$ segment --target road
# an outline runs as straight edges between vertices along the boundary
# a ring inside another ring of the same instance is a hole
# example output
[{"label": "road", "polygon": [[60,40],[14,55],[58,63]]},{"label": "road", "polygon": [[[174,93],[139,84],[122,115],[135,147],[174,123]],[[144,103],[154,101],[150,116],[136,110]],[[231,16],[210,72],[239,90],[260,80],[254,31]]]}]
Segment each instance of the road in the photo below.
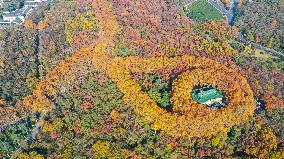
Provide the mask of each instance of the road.
[{"label": "road", "polygon": [[[26,138],[26,140],[28,143],[32,143],[32,141],[36,139],[36,135],[39,131],[41,129],[41,125],[38,123],[43,120],[43,116],[40,116],[37,123],[35,124],[33,129],[32,129],[30,133]],[[16,156],[18,156],[20,152],[24,150],[25,149],[24,147],[20,147],[20,148],[16,150],[13,154]]]},{"label": "road", "polygon": [[[234,0],[234,4],[231,0],[230,3],[231,6],[229,10],[226,9],[223,3],[222,4],[220,0],[208,0],[208,1],[213,7],[219,11],[226,17],[228,24],[233,25],[234,11],[234,6],[235,8],[239,0]],[[272,49],[265,47],[261,45],[257,44],[245,39],[242,33],[240,33],[238,39],[243,43],[249,45],[249,44],[253,46],[255,48],[263,51],[267,53],[277,57],[281,59],[284,59],[284,54],[278,52]]]},{"label": "road", "polygon": [[282,54],[272,49],[265,47],[261,45],[257,44],[245,39],[242,33],[240,33],[239,36],[239,40],[243,43],[247,45],[249,45],[249,44],[253,46],[255,48],[261,50],[270,54],[284,60],[284,54]]},{"label": "road", "polygon": [[225,16],[229,24],[232,24],[233,20],[233,10],[231,9],[232,10],[227,10],[221,1],[217,0],[208,0],[209,3],[216,9],[220,12],[221,12],[223,16]]}]

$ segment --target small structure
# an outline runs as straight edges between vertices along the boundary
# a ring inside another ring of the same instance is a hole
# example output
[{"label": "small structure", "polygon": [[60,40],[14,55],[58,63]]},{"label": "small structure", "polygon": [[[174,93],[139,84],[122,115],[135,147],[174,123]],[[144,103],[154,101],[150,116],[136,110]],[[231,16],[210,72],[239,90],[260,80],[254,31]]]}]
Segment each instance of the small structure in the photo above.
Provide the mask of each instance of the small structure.
[{"label": "small structure", "polygon": [[211,87],[201,87],[203,88],[194,89],[191,93],[192,98],[198,103],[209,107],[216,107],[223,106],[226,104],[223,101],[223,97],[222,93],[215,88]]},{"label": "small structure", "polygon": [[[24,23],[25,19],[25,17],[31,13],[35,7],[36,7],[41,4],[47,4],[49,0],[28,0],[24,2],[24,7],[11,12],[3,12],[3,21],[1,22],[1,26],[5,26],[9,24],[11,24],[10,26],[15,23],[22,24]],[[0,1],[1,3],[1,0]]]},{"label": "small structure", "polygon": [[5,13],[3,14],[3,18],[4,22],[11,22],[9,23],[15,22],[19,22],[20,23],[24,21],[24,16],[21,14],[14,12],[15,13],[12,12],[10,13]]},{"label": "small structure", "polygon": [[35,8],[36,7],[42,3],[44,3],[48,1],[49,0],[28,0],[24,2],[24,7],[31,7]]},{"label": "small structure", "polygon": [[256,105],[255,111],[254,112],[255,114],[259,114],[264,110],[266,109],[266,102],[264,100],[260,100],[255,98],[254,101],[254,102]]},{"label": "small structure", "polygon": [[17,23],[11,22],[0,22],[0,27],[11,26],[16,24]]}]

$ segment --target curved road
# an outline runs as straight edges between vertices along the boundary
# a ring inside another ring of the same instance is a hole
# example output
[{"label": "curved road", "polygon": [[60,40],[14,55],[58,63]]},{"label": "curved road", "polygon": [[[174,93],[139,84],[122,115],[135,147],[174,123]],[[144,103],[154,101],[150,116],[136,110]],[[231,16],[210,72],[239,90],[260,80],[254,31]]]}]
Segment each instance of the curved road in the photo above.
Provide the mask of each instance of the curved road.
[{"label": "curved road", "polygon": [[[224,6],[224,4],[219,0],[208,0],[208,1],[213,7],[219,11],[226,17],[228,24],[232,25],[233,24],[234,12],[234,8],[235,6],[238,2],[238,0],[230,1],[231,7],[231,9],[227,10]],[[248,45],[249,44],[253,46],[255,48],[263,51],[267,53],[277,57],[281,59],[284,59],[284,54],[282,54],[274,50],[252,42],[248,40],[246,40],[242,34],[243,33],[240,33],[238,39],[243,43]]]},{"label": "curved road", "polygon": [[210,4],[216,9],[220,12],[221,12],[223,16],[225,16],[229,24],[231,25],[233,21],[233,10],[231,10],[233,9],[227,10],[222,2],[218,0],[208,0],[209,4]]}]

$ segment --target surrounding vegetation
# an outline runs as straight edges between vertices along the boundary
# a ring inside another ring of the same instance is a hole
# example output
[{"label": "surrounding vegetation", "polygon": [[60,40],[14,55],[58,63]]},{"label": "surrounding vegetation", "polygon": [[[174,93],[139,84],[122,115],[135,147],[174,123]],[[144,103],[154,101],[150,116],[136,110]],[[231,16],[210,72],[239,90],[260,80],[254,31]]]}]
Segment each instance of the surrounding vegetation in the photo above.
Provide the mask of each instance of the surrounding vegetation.
[{"label": "surrounding vegetation", "polygon": [[245,1],[244,5],[237,10],[237,18],[236,25],[243,34],[244,34],[245,38],[249,40],[267,47],[272,48],[280,52],[284,52],[284,22],[283,18],[284,6],[283,8],[284,2],[281,0],[270,1],[264,0],[257,0],[252,3]]},{"label": "surrounding vegetation", "polygon": [[12,154],[15,152],[19,152],[20,150],[20,148],[25,148],[27,149],[31,140],[32,136],[31,137],[31,132],[33,128],[35,123],[36,122],[29,118],[28,118],[16,124],[1,132],[0,137],[0,146],[1,158],[8,157],[16,157],[11,155]]},{"label": "surrounding vegetation", "polygon": [[2,4],[3,11],[8,11],[10,12],[23,7],[21,6],[24,6],[24,0],[9,0],[11,1],[6,1],[6,2]]},{"label": "surrounding vegetation", "polygon": [[[199,0],[188,6],[186,0],[140,0],[136,1],[104,0],[62,0],[55,1],[51,5],[38,7],[35,12],[28,17],[24,25],[0,30],[0,158],[156,158],[240,158],[279,159],[284,158],[284,77],[283,60],[264,51],[237,41],[239,32],[256,34],[265,40],[258,42],[254,37],[251,41],[267,46],[266,37],[270,30],[266,32],[258,30],[258,20],[248,26],[240,21],[251,16],[246,10],[253,10],[275,18],[280,15],[273,11],[268,13],[263,9],[254,9],[254,7],[275,5],[267,1],[257,0],[251,9],[246,1],[239,8],[236,26],[229,26],[219,12],[213,8],[204,0]],[[226,98],[226,106],[216,109],[209,109],[193,100],[191,94],[197,86],[212,86]],[[270,47],[281,51],[281,34],[272,33],[268,36],[280,40]],[[283,31],[281,19],[277,19],[277,32]],[[262,20],[270,17],[263,16]]]}]

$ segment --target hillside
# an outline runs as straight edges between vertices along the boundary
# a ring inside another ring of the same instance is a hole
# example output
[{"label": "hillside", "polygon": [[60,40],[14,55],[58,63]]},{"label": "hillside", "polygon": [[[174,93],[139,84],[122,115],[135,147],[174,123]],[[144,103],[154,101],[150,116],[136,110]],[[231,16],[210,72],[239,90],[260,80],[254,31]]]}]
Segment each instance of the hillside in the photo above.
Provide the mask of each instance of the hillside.
[{"label": "hillside", "polygon": [[[9,28],[1,29],[0,62],[0,129],[0,158],[155,158],[268,158],[279,159],[284,157],[284,75],[281,69],[281,61],[272,60],[279,58],[237,40],[243,27],[229,25],[221,13],[205,1],[145,0],[132,1],[126,0],[88,0],[84,1],[60,0],[48,6],[39,7],[26,19],[25,24]],[[204,2],[209,9],[201,9]]]}]

